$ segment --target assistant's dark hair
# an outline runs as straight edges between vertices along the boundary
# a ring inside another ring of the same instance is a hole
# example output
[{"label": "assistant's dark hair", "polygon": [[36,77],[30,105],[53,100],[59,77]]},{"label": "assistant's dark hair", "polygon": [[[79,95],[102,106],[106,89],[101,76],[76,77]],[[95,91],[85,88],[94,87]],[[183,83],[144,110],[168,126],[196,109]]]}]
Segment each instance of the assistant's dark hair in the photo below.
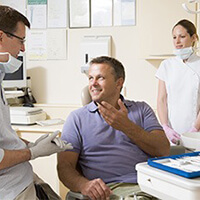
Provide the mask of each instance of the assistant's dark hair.
[{"label": "assistant's dark hair", "polygon": [[20,22],[25,23],[23,24],[29,28],[30,28],[30,24],[27,18],[22,14],[16,10],[8,6],[6,6],[0,5],[0,30],[7,32],[14,33],[16,31],[17,27],[17,23]]},{"label": "assistant's dark hair", "polygon": [[194,24],[190,21],[186,19],[182,19],[184,20],[181,20],[175,24],[172,30],[173,31],[176,26],[180,25],[185,28],[190,36],[191,37],[195,34],[197,38],[198,41],[199,39],[199,37],[198,37],[196,28]]},{"label": "assistant's dark hair", "polygon": [[125,74],[124,67],[121,62],[120,62],[116,59],[111,57],[105,56],[100,56],[95,58],[90,61],[90,65],[95,64],[95,63],[98,64],[106,64],[110,66],[110,68],[111,66],[114,72],[115,80],[120,79],[118,78],[123,78],[124,81],[125,79]]}]

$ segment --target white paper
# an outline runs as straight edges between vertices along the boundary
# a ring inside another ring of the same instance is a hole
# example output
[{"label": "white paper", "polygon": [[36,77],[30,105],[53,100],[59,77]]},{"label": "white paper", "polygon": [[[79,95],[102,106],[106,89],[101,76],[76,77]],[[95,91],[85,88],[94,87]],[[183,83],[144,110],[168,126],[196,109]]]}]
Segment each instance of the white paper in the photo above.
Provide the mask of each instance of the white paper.
[{"label": "white paper", "polygon": [[0,5],[4,5],[9,6],[15,9],[21,13],[26,16],[26,0],[16,0],[18,1],[14,0],[0,0]]},{"label": "white paper", "polygon": [[90,9],[89,0],[71,0],[69,5],[70,15],[70,27],[74,27],[72,28],[79,27],[90,27]]},{"label": "white paper", "polygon": [[28,5],[27,8],[27,16],[31,24],[31,28],[38,28],[45,29],[46,27],[46,20],[47,22],[46,15],[46,9],[47,7],[48,6],[40,4],[42,5]]},{"label": "white paper", "polygon": [[67,38],[66,33],[67,33],[66,29],[48,29],[47,32],[47,59],[56,59],[54,60],[62,59],[66,59],[67,57]]},{"label": "white paper", "polygon": [[46,60],[47,58],[47,47],[46,30],[30,30],[28,33],[28,49],[27,53],[29,61],[30,60]]},{"label": "white paper", "polygon": [[131,25],[135,25],[135,9],[136,11],[135,4],[135,0],[114,0],[114,25],[116,26]]},{"label": "white paper", "polygon": [[92,9],[91,7],[92,13],[92,26],[112,26],[112,0],[95,0],[91,2],[92,4]]},{"label": "white paper", "polygon": [[58,0],[48,0],[48,27],[51,28],[59,28],[59,27],[63,28],[67,27],[67,1],[65,0],[59,0],[59,2],[58,4]]}]

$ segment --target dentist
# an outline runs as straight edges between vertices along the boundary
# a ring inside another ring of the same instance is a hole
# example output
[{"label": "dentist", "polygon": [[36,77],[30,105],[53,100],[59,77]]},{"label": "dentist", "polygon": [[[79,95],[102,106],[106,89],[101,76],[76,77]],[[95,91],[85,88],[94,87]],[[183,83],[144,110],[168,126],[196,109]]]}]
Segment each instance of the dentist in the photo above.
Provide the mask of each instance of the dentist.
[{"label": "dentist", "polygon": [[[5,73],[12,73],[20,67],[21,63],[20,61],[16,59],[21,50],[23,53],[25,50],[24,44],[25,40],[25,27],[30,28],[30,24],[26,17],[17,11],[7,6],[0,6],[0,199],[5,200],[16,200],[29,199],[33,200],[40,199],[38,192],[38,186],[34,183],[45,183],[33,173],[31,164],[27,161],[43,156],[46,156],[63,151],[67,149],[72,149],[71,144],[67,144],[56,136],[60,133],[58,131],[50,135],[43,136],[34,143],[30,143],[19,138],[16,133],[12,128],[10,122],[9,108],[6,100],[2,86],[2,81]],[[51,188],[50,191],[57,197],[53,199],[60,199],[59,195],[55,195]],[[48,199],[48,194],[44,193],[45,199]],[[37,193],[35,192],[37,187]]]},{"label": "dentist", "polygon": [[173,42],[175,48],[174,51],[175,57],[164,60],[161,64],[155,76],[159,79],[157,106],[158,114],[160,121],[167,136],[171,143],[176,144],[180,138],[182,133],[189,132],[196,132],[200,130],[200,113],[199,115],[200,103],[200,57],[196,55],[194,47],[196,42],[198,41],[198,36],[196,32],[196,29],[193,23],[185,19],[180,21],[174,26],[172,30]]}]

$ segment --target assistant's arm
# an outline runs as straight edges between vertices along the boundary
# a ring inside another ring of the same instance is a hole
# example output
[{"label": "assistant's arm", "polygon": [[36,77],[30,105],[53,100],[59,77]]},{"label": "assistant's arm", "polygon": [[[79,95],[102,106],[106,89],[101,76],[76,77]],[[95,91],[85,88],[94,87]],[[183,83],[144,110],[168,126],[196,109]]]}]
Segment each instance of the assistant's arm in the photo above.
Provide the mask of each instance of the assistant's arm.
[{"label": "assistant's arm", "polygon": [[128,118],[128,112],[125,106],[121,100],[122,99],[118,99],[118,104],[120,108],[118,110],[111,105],[105,102],[101,102],[101,106],[100,104],[98,105],[99,111],[107,123],[113,127],[114,128],[121,131],[127,135],[133,142],[145,152],[150,155],[153,156],[164,156],[169,155],[169,152],[170,148],[168,140],[165,135],[164,131],[160,130],[154,130],[149,133],[139,126],[137,125]]},{"label": "assistant's arm", "polygon": [[196,119],[195,123],[192,125],[191,124],[191,129],[188,131],[194,132],[198,132],[200,129],[200,110],[199,112]]},{"label": "assistant's arm", "polygon": [[167,137],[172,143],[176,144],[180,139],[180,135],[171,127],[170,126],[168,122],[168,113],[167,96],[166,85],[164,81],[160,80],[159,81],[158,90],[157,105],[157,109],[159,118],[164,130]]},{"label": "assistant's arm", "polygon": [[77,165],[79,154],[75,152],[70,151],[66,151],[58,154],[58,163],[57,167],[58,173],[59,178],[64,185],[71,190],[75,192],[81,192],[82,194],[90,197],[90,199],[105,199],[110,196],[111,192],[104,182],[100,179],[89,180],[82,175],[77,169]]},{"label": "assistant's arm", "polygon": [[167,98],[167,94],[166,89],[165,82],[161,80],[159,80],[158,89],[157,105],[157,109],[158,115],[160,122],[163,125],[164,124],[168,125],[168,115]]}]

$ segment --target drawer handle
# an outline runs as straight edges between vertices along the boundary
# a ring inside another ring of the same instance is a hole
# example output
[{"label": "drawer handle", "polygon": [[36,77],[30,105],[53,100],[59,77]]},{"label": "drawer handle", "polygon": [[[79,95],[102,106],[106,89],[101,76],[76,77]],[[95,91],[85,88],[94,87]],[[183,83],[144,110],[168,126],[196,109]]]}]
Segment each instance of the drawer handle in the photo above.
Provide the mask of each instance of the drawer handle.
[{"label": "drawer handle", "polygon": [[146,180],[149,182],[151,182],[151,179],[149,178]]}]

